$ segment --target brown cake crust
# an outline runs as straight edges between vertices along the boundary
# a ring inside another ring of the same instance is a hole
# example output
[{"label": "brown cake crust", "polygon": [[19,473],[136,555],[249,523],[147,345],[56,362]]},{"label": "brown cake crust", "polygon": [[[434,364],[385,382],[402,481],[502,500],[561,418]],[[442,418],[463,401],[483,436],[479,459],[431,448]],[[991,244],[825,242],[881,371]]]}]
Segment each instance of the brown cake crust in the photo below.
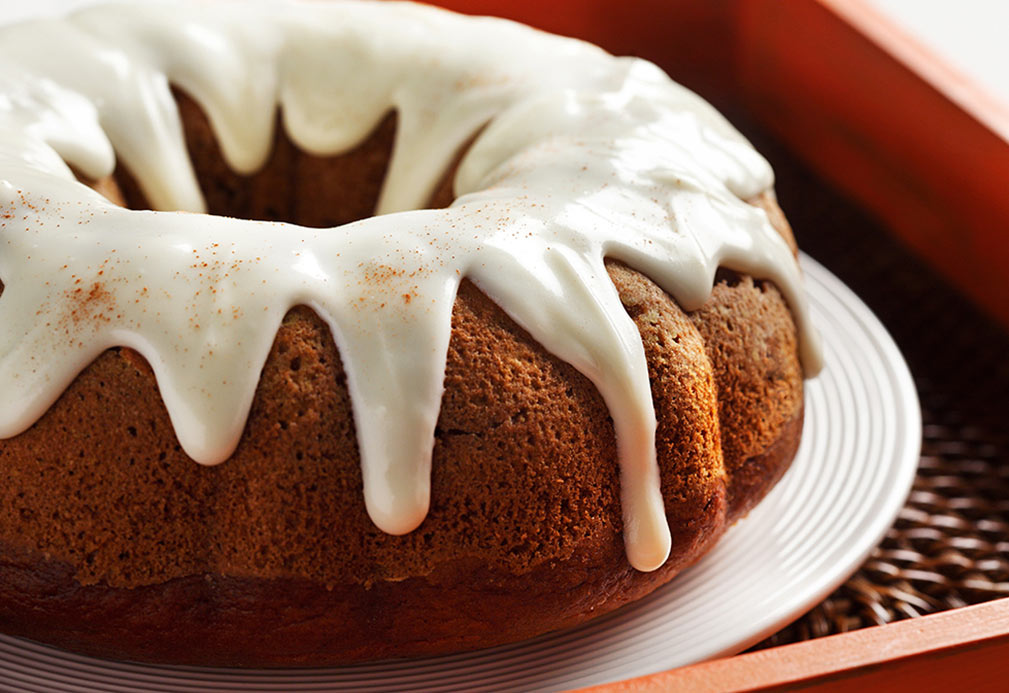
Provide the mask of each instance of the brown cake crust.
[{"label": "brown cake crust", "polygon": [[[631,569],[624,555],[615,440],[608,412],[595,388],[575,369],[549,354],[473,285],[464,280],[455,303],[442,406],[434,447],[431,512],[418,530],[400,537],[376,529],[365,512],[350,401],[339,354],[324,323],[306,307],[287,315],[267,360],[241,443],[232,458],[217,467],[200,467],[180,450],[149,366],[136,351],[109,349],[81,373],[52,408],[28,432],[0,444],[0,613],[0,629],[95,655],[177,663],[252,666],[313,665],[439,653],[489,646],[576,624],[644,595],[702,556],[734,519],[754,505],[786,469],[798,445],[802,418],[802,387],[793,320],[780,294],[771,284],[724,272],[705,307],[688,315],[647,278],[620,263],[607,263],[612,280],[644,340],[658,421],[657,446],[666,511],[673,537],[672,558],[659,570],[645,574]],[[237,176],[223,165],[209,126],[193,102],[180,95],[189,146],[213,213],[335,224],[370,213],[393,140],[395,120],[388,117],[361,148],[340,157],[311,157],[297,150],[279,131],[270,163],[252,177]],[[123,171],[117,177],[127,203],[142,205],[142,193]],[[345,199],[328,195],[334,188],[367,191]],[[777,215],[772,197],[755,201]],[[444,201],[449,187],[443,182],[434,198]],[[109,197],[120,194],[105,180]],[[778,228],[792,242],[781,217]]]}]

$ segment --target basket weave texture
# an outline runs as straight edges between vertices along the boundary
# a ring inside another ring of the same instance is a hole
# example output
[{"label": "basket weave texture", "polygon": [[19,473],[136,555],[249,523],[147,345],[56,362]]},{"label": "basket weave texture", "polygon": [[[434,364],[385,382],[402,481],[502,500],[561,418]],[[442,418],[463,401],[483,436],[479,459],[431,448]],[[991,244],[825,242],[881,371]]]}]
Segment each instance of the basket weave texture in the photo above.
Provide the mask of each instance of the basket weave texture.
[{"label": "basket weave texture", "polygon": [[902,246],[885,229],[808,170],[778,144],[758,134],[751,137],[776,166],[778,197],[795,229],[800,246],[837,275],[865,301],[891,333],[909,365],[922,405],[923,441],[918,473],[908,500],[888,534],[858,571],[829,597],[791,625],[757,645],[757,649],[843,632],[1009,596],[1009,439],[1006,417],[1009,406],[1009,336]]}]

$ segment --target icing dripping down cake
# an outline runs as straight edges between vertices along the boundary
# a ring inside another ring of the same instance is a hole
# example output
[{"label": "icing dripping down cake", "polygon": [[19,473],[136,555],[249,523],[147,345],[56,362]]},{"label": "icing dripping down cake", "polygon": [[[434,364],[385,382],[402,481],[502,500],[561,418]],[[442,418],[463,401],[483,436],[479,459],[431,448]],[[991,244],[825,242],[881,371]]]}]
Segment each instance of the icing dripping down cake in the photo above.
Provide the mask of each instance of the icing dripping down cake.
[{"label": "icing dripping down cake", "polygon": [[583,621],[647,593],[705,553],[728,525],[754,505],[787,468],[802,430],[802,375],[819,369],[818,339],[808,323],[792,236],[773,198],[770,166],[712,108],[650,64],[501,20],[461,16],[416,4],[337,2],[287,5],[103,6],[0,30],[0,466],[9,482],[0,491],[0,629],[100,655],[185,663],[256,665],[318,664],[455,651],[509,641]]}]

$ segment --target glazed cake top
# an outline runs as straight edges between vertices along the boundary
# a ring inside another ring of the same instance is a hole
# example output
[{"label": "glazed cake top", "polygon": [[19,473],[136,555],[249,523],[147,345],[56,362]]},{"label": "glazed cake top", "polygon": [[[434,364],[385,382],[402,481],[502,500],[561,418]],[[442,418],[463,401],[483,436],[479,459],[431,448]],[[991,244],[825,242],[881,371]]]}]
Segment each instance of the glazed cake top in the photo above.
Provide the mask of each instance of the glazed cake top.
[{"label": "glazed cake top", "polygon": [[[711,107],[646,61],[612,56],[593,46],[496,19],[469,18],[421,5],[337,1],[317,4],[100,6],[59,19],[24,23],[0,31],[0,342],[0,437],[13,437],[33,425],[82,369],[110,346],[131,346],[150,362],[181,446],[197,462],[216,465],[230,456],[239,441],[262,368],[282,318],[293,305],[309,305],[329,325],[343,360],[353,404],[368,514],[387,533],[405,533],[420,525],[428,509],[431,456],[456,290],[466,276],[549,351],[576,367],[596,385],[610,410],[617,436],[628,559],[640,571],[663,564],[670,547],[655,458],[655,420],[642,342],[604,268],[604,258],[616,258],[649,276],[689,311],[705,303],[719,266],[773,281],[790,303],[800,334],[801,358],[808,374],[820,368],[817,337],[809,324],[797,262],[763,211],[744,202],[773,185],[771,167]],[[278,118],[295,144],[316,155],[337,155],[361,143],[389,110],[398,113],[397,139],[374,217],[328,230],[187,213],[205,209],[188,155],[171,85],[189,93],[206,111],[229,166],[250,173],[266,161]],[[94,180],[111,174],[118,159],[134,176],[157,212],[121,209],[76,180],[74,171]],[[454,178],[455,202],[445,210],[420,209],[463,146],[472,140]]]}]

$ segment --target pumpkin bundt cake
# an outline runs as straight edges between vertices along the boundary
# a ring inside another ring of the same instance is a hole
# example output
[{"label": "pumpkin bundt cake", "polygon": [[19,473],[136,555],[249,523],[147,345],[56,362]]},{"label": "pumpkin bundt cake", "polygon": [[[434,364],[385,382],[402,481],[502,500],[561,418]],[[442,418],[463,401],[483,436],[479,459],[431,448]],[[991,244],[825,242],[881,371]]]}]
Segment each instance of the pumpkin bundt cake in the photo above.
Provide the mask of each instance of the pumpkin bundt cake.
[{"label": "pumpkin bundt cake", "polygon": [[808,323],[793,238],[775,202],[770,167],[712,108],[650,64],[501,20],[465,17],[420,5],[337,1],[311,4],[102,6],[0,30],[0,494],[0,630],[98,656],[190,664],[254,666],[316,665],[452,652],[512,641],[585,621],[649,593],[708,551],[727,527],[756,504],[789,466],[802,432],[803,376],[818,369],[817,340]]}]

